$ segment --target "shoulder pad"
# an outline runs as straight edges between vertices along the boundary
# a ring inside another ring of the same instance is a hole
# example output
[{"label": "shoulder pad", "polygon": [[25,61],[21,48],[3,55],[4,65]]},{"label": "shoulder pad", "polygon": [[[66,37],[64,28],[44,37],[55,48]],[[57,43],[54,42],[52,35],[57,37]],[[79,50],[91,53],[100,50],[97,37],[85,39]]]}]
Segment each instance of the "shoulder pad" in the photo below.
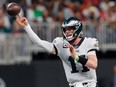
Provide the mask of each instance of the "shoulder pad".
[{"label": "shoulder pad", "polygon": [[63,40],[63,38],[61,37],[56,37],[53,41],[52,43],[55,44],[53,43],[57,43]]},{"label": "shoulder pad", "polygon": [[96,38],[87,38],[87,41],[89,48],[90,46],[90,50],[99,50],[98,41]]}]

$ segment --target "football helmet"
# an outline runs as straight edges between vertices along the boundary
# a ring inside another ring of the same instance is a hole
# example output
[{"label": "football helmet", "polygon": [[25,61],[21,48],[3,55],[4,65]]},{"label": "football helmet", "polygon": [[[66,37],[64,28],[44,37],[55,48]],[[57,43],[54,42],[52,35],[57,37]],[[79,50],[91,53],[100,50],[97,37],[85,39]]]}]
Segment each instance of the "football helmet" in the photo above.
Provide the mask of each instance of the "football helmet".
[{"label": "football helmet", "polygon": [[[75,17],[71,17],[66,19],[65,19],[63,23],[62,24],[62,29],[63,37],[68,41],[72,41],[73,40],[78,36],[79,36],[82,31],[82,22],[78,19]],[[69,28],[74,29],[74,31],[72,35],[67,37],[65,33],[65,32],[68,27],[71,27]]]}]

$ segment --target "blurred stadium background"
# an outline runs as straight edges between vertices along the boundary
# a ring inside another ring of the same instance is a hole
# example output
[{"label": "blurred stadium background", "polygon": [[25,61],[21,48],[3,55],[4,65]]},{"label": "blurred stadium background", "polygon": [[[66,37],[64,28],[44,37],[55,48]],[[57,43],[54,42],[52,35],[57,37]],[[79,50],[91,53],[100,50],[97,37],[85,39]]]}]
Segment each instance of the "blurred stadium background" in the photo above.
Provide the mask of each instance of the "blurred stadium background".
[{"label": "blurred stadium background", "polygon": [[48,54],[41,49],[36,47],[29,38],[25,31],[18,26],[15,21],[15,17],[10,17],[6,12],[6,5],[11,2],[17,2],[22,8],[20,15],[25,16],[28,20],[34,31],[39,37],[45,40],[52,42],[53,39],[58,36],[62,36],[61,29],[61,24],[64,18],[70,17],[71,16],[75,16],[79,18],[83,23],[83,28],[84,36],[91,36],[97,38],[99,41],[99,45],[100,49],[97,53],[99,62],[99,65],[97,70],[98,82],[99,87],[116,87],[116,1],[114,0],[0,0],[0,87],[68,87],[68,83],[67,83],[62,64],[59,58],[53,55]]}]

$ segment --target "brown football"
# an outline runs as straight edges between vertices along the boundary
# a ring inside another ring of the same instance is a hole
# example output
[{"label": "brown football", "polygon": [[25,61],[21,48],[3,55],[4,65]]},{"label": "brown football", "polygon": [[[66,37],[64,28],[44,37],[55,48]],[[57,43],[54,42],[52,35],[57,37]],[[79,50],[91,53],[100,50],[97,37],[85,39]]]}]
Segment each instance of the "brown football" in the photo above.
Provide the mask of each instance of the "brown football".
[{"label": "brown football", "polygon": [[10,2],[7,6],[7,12],[10,16],[14,16],[18,15],[21,9],[21,8],[17,3],[13,2],[11,4]]}]

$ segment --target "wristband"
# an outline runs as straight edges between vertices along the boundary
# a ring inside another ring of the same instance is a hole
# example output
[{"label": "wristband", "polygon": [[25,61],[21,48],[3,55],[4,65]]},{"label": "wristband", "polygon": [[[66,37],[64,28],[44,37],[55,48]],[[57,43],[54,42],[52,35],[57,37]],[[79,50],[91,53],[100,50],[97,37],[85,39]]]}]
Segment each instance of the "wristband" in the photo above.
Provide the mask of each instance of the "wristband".
[{"label": "wristband", "polygon": [[89,60],[81,56],[79,56],[79,58],[78,62],[82,64],[83,65],[85,65],[87,62]]},{"label": "wristband", "polygon": [[76,55],[75,60],[83,65],[85,65],[87,63],[88,59],[86,59],[80,56],[77,56]]},{"label": "wristband", "polygon": [[75,59],[78,63],[79,60],[79,57],[77,56],[76,55]]}]

